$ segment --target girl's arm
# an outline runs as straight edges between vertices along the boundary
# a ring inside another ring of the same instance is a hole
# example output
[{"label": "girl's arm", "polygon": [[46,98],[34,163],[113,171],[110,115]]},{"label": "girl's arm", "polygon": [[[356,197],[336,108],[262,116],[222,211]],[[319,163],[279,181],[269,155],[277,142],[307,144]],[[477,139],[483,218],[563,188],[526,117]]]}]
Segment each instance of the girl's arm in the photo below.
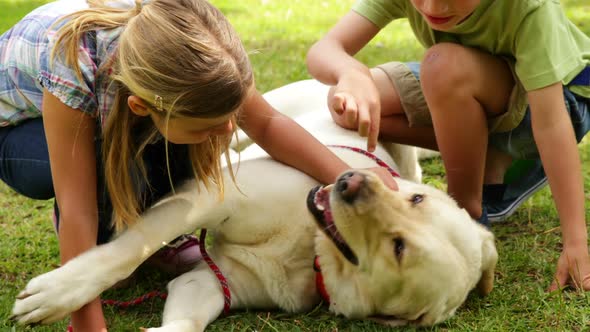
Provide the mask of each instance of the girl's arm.
[{"label": "girl's arm", "polygon": [[[584,204],[584,190],[580,157],[571,122],[565,107],[562,83],[557,83],[550,86],[529,92],[528,97],[532,115],[532,125],[535,141],[540,154],[544,169],[547,175],[560,220],[563,243],[563,248],[556,272],[555,281],[562,286],[571,281],[575,281],[586,290],[590,290],[590,259],[588,255],[588,243]],[[556,288],[557,284],[553,283],[552,289]]]},{"label": "girl's arm", "polygon": [[[240,125],[243,131],[275,159],[300,170],[324,184],[334,183],[338,175],[351,168],[293,120],[277,111],[262,97],[258,91],[253,87],[249,96],[243,105]],[[372,169],[384,182],[390,188],[397,189],[397,185],[392,176],[383,167],[376,167]]]},{"label": "girl's arm", "polygon": [[328,105],[332,111],[342,117],[344,122],[351,128],[356,128],[361,136],[368,136],[368,150],[373,151],[376,146],[379,132],[380,116],[380,97],[368,67],[352,57],[367,44],[380,30],[376,25],[354,11],[350,11],[319,41],[312,46],[307,55],[307,66],[311,75],[323,83],[335,86],[333,94],[328,101]]},{"label": "girl's arm", "polygon": [[[43,94],[43,119],[49,152],[52,176],[56,198],[60,212],[59,240],[61,261],[62,264],[83,252],[96,245],[98,228],[96,159],[94,138],[96,120],[80,111],[67,106],[49,92],[45,90]],[[96,299],[72,314],[72,324],[75,331],[106,331],[106,325],[103,316],[100,300]]]},{"label": "girl's arm", "polygon": [[333,183],[339,174],[351,168],[293,120],[275,110],[261,95],[253,86],[252,90],[243,105],[239,124],[246,134],[251,138],[275,159],[300,170],[324,184]]}]

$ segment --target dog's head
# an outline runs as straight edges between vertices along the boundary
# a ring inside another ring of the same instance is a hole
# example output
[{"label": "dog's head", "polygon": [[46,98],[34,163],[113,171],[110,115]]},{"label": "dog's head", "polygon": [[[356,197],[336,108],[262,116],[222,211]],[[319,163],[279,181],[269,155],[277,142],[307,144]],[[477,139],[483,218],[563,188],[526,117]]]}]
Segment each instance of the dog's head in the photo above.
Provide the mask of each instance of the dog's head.
[{"label": "dog's head", "polygon": [[491,291],[497,255],[492,234],[478,224],[445,193],[432,187],[398,179],[399,191],[393,191],[386,187],[374,173],[363,171],[354,171],[342,174],[334,185],[313,189],[308,199],[309,209],[315,217],[321,230],[316,239],[316,248],[326,288],[330,296],[330,311],[353,318],[371,318],[388,325],[414,324],[419,325],[432,325],[450,317],[465,300],[469,292],[477,286],[484,295]]}]

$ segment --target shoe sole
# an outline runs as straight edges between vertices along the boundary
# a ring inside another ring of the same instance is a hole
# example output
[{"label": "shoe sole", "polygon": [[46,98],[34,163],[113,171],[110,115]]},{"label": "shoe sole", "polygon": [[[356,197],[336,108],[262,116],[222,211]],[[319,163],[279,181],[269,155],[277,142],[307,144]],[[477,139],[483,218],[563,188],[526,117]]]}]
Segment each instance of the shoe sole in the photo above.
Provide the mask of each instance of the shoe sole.
[{"label": "shoe sole", "polygon": [[524,193],[505,209],[499,212],[493,213],[488,213],[488,220],[491,222],[496,222],[503,221],[510,217],[524,201],[541,189],[547,184],[547,178],[545,177],[540,181],[526,191]]}]

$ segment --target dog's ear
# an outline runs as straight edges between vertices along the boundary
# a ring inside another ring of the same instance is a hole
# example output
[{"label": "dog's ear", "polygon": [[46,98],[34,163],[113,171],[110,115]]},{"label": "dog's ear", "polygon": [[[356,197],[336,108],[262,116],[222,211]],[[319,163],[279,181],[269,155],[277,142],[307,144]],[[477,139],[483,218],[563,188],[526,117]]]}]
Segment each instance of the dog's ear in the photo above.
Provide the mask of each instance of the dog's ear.
[{"label": "dog's ear", "polygon": [[487,296],[491,292],[493,288],[495,267],[498,259],[498,256],[495,244],[495,240],[493,234],[487,230],[481,228],[483,241],[482,244],[482,272],[481,277],[477,285],[477,290],[481,296]]}]

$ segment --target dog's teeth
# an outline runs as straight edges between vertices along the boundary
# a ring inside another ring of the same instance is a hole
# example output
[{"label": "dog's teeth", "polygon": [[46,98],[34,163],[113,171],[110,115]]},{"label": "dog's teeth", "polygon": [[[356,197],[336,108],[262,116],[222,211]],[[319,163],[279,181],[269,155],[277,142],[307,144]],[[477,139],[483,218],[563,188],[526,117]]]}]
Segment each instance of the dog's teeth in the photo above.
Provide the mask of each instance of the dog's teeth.
[{"label": "dog's teeth", "polygon": [[319,203],[321,201],[320,196],[320,190],[319,190],[315,193],[314,197],[314,201],[315,205],[318,210],[322,211],[326,208],[324,206]]}]

